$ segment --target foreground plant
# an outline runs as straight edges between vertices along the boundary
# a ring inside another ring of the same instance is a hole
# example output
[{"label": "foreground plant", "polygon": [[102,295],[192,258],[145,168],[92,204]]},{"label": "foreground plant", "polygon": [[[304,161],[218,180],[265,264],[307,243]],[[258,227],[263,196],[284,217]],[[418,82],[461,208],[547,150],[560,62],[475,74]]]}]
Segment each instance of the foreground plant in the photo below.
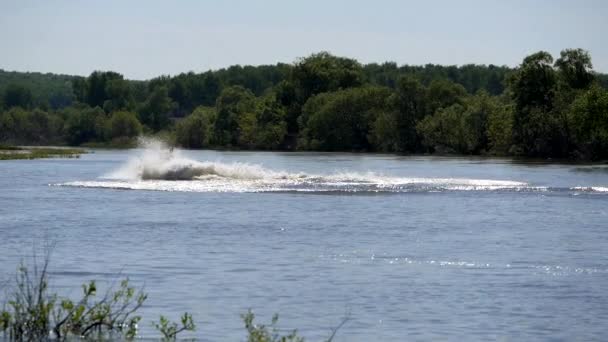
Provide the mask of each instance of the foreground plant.
[{"label": "foreground plant", "polygon": [[[0,330],[4,335],[4,340],[17,341],[40,341],[57,340],[61,341],[77,339],[101,341],[108,340],[132,340],[136,338],[141,317],[136,314],[147,299],[147,294],[142,290],[131,286],[127,277],[114,289],[110,288],[101,299],[97,297],[98,291],[96,282],[92,281],[82,286],[82,297],[76,301],[49,292],[48,266],[50,258],[48,252],[44,262],[39,268],[35,256],[32,270],[23,264],[17,270],[15,287],[0,311]],[[242,316],[248,336],[247,342],[303,342],[304,338],[298,335],[295,329],[284,335],[277,326],[278,314],[274,315],[269,325],[254,324],[255,314],[250,310]],[[182,315],[179,323],[173,322],[163,315],[152,325],[160,332],[162,341],[174,341],[183,331],[194,331],[196,327],[192,315],[186,312]],[[325,342],[331,342],[338,331],[349,319],[348,314],[339,325],[333,329],[331,335]]]},{"label": "foreground plant", "polygon": [[[49,260],[48,255],[41,269],[35,263],[32,272],[24,264],[18,268],[15,288],[0,314],[0,329],[9,340],[20,341],[63,340],[71,338],[93,339],[97,340],[114,339],[132,340],[136,337],[141,316],[136,314],[147,299],[147,294],[142,290],[131,286],[128,278],[121,281],[116,290],[110,289],[101,298],[97,298],[98,292],[96,282],[92,281],[82,286],[83,291],[81,299],[74,301],[68,298],[60,298],[57,294],[49,293],[48,282],[48,268]],[[195,329],[192,316],[186,313],[182,318],[183,326],[179,329],[167,323],[161,332],[165,338],[174,339],[182,331]]]},{"label": "foreground plant", "polygon": [[[298,335],[296,329],[292,330],[287,335],[282,335],[280,330],[277,326],[279,317],[278,314],[274,314],[269,325],[259,324],[254,324],[255,316],[251,309],[245,314],[241,315],[248,333],[248,342],[305,342],[304,338]],[[331,335],[324,342],[332,342],[337,332],[350,318],[348,313],[339,325],[332,329]]]},{"label": "foreground plant", "polygon": [[262,324],[258,325],[254,324],[255,314],[250,310],[245,314],[241,316],[245,324],[245,327],[248,333],[248,342],[303,342],[305,339],[297,335],[297,330],[292,331],[286,335],[281,335],[279,330],[276,325],[278,321],[278,316],[276,313],[272,318],[271,324],[267,326]]},{"label": "foreground plant", "polygon": [[194,331],[196,327],[193,321],[192,315],[186,312],[182,315],[181,320],[181,326],[174,322],[170,322],[165,316],[161,315],[158,323],[153,323],[153,325],[162,335],[162,340],[167,341],[171,341],[175,340],[177,336],[180,332],[187,331]]}]

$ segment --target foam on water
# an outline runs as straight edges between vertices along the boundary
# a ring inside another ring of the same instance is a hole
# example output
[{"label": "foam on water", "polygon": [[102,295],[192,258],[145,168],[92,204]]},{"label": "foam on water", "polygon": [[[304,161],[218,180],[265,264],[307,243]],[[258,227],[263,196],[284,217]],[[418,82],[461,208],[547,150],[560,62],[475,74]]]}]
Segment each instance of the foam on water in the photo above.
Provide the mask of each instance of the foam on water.
[{"label": "foam on water", "polygon": [[95,181],[79,181],[57,184],[63,186],[105,188],[132,190],[181,191],[188,192],[348,192],[352,193],[387,192],[431,192],[454,191],[522,191],[526,192],[551,191],[608,192],[608,187],[579,187],[562,189],[532,186],[524,182],[504,180],[449,178],[393,177],[370,172],[364,173],[348,172],[320,175],[269,170],[261,166],[243,163],[226,163],[206,161],[202,162],[186,158],[181,151],[170,149],[159,141],[143,139],[140,143],[144,149],[139,155],[129,160],[125,165]]},{"label": "foam on water", "polygon": [[170,149],[160,141],[147,139],[142,139],[139,144],[144,148],[142,153],[138,156],[130,160],[123,166],[117,170],[103,177],[104,179],[121,180],[186,180],[203,179],[207,177],[215,177],[250,180],[259,179],[270,177],[275,178],[286,177],[285,174],[276,173],[265,170],[259,166],[240,163],[225,164],[212,162],[201,162],[189,159],[183,156],[181,151]]},{"label": "foam on water", "polygon": [[608,192],[608,187],[590,186],[592,187],[575,187],[571,189],[585,192],[599,192],[601,193]]}]

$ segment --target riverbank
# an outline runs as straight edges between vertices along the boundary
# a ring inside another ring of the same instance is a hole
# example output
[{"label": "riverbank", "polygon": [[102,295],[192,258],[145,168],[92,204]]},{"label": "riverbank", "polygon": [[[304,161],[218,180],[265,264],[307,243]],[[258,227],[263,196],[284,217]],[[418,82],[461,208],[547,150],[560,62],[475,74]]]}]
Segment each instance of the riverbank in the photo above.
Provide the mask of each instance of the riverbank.
[{"label": "riverbank", "polygon": [[52,158],[79,158],[82,153],[87,153],[85,150],[76,148],[50,147],[24,147],[0,145],[0,160],[18,160],[29,159]]}]

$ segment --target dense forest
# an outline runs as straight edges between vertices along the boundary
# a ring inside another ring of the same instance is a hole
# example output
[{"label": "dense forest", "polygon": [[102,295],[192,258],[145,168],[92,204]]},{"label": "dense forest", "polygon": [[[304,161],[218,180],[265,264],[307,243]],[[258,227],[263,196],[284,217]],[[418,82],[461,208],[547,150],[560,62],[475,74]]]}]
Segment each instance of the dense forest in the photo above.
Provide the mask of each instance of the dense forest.
[{"label": "dense forest", "polygon": [[0,71],[0,144],[128,146],[141,134],[160,135],[185,148],[218,148],[427,153],[480,155],[502,155],[599,160],[608,159],[608,75],[594,73],[589,53],[581,49],[565,49],[555,60],[549,53],[541,51],[528,56],[515,68],[491,65],[442,66],[438,65],[411,66],[392,63],[362,65],[354,59],[339,57],[323,52],[299,59],[292,64],[253,66],[237,66],[200,73],[193,72],[141,81],[126,80],[121,74],[111,71],[96,71],[87,77]]}]

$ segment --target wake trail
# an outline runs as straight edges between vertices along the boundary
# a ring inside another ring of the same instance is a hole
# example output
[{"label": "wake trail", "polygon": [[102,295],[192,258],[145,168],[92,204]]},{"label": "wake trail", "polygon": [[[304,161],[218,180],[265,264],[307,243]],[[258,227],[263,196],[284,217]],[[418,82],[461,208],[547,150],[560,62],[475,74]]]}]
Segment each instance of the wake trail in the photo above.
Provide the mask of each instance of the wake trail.
[{"label": "wake trail", "polygon": [[608,187],[583,186],[570,188],[558,188],[534,186],[524,182],[505,180],[450,178],[400,177],[387,176],[371,172],[362,173],[348,172],[321,175],[270,170],[259,165],[235,162],[231,163],[192,160],[184,156],[180,150],[170,149],[160,141],[147,139],[140,142],[143,150],[139,155],[130,159],[121,167],[95,181],[79,181],[55,184],[59,186],[123,189],[128,190],[147,190],[197,192],[292,192],[315,193],[401,193],[424,192],[468,191],[539,192],[608,193]]}]

